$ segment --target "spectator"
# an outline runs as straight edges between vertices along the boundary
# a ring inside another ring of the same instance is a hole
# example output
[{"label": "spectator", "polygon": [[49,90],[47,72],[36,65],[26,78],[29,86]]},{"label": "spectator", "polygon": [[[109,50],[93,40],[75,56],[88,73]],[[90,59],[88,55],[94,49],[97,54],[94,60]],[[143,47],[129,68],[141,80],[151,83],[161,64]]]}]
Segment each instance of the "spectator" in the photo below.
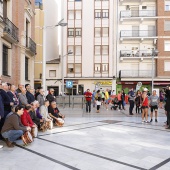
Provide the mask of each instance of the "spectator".
[{"label": "spectator", "polygon": [[40,89],[39,92],[40,93],[37,97],[37,101],[39,102],[41,108],[42,105],[44,105],[45,98],[44,91],[43,89]]},{"label": "spectator", "polygon": [[16,89],[15,85],[11,85],[11,87],[9,91],[7,93],[10,98],[10,99],[14,104],[14,106],[19,105],[19,100],[16,93]]},{"label": "spectator", "polygon": [[129,100],[129,105],[130,103],[129,111],[129,115],[133,115],[132,111],[133,113],[134,103],[134,97],[135,97],[133,89],[134,88],[130,89],[129,94],[128,92]]},{"label": "spectator", "polygon": [[21,94],[19,95],[19,99],[20,105],[26,106],[27,104],[28,106],[28,101],[26,95],[26,89],[23,87],[21,90]]},{"label": "spectator", "polygon": [[49,89],[49,93],[46,97],[46,98],[51,104],[52,101],[56,101],[56,99],[54,95],[54,90],[55,89],[51,88]]},{"label": "spectator", "polygon": [[92,92],[91,94],[90,89],[87,89],[87,90],[84,95],[86,100],[86,113],[89,112],[90,114],[91,110],[91,106]]},{"label": "spectator", "polygon": [[34,95],[30,92],[31,88],[30,84],[26,84],[25,86],[26,90],[26,95],[28,103],[29,104],[30,104],[35,101],[35,99]]}]

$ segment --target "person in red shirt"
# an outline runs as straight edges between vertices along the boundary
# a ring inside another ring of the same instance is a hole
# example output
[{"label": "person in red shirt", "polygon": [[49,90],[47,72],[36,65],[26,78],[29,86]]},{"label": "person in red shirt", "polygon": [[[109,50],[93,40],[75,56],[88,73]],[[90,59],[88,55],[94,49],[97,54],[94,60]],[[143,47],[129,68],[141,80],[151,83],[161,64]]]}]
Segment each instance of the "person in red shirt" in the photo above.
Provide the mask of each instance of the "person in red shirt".
[{"label": "person in red shirt", "polygon": [[84,95],[86,100],[86,112],[90,112],[89,113],[91,112],[91,106],[92,92],[91,94],[90,89],[87,89],[87,90]]},{"label": "person in red shirt", "polygon": [[36,126],[32,120],[30,116],[29,112],[31,108],[31,106],[30,105],[26,105],[25,109],[24,110],[23,115],[21,115],[21,121],[24,126],[31,127],[31,128],[36,127]]},{"label": "person in red shirt", "polygon": [[[142,105],[141,103],[142,107],[142,123],[145,123],[143,122],[148,123],[148,113],[149,103],[147,93],[145,90],[142,95]],[[144,120],[145,117],[145,122]]]}]

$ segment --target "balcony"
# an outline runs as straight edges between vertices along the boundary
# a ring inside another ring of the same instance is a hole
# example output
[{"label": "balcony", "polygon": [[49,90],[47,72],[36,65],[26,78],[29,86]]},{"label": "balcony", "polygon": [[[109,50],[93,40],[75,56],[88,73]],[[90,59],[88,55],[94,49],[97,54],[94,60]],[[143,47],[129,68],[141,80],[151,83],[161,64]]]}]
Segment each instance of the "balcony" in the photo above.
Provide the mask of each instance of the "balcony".
[{"label": "balcony", "polygon": [[141,18],[145,17],[143,18],[147,17],[145,18],[151,17],[155,17],[156,15],[156,11],[154,10],[124,10],[126,11],[121,11],[120,13],[120,17],[123,18],[130,18],[130,19],[132,18],[143,17]]},{"label": "balcony", "polygon": [[7,18],[4,18],[5,28],[4,26],[3,34],[3,38],[10,42],[11,43],[18,43],[19,42],[19,38],[18,33],[19,29]]},{"label": "balcony", "polygon": [[144,38],[146,39],[150,39],[157,38],[156,35],[156,31],[154,30],[124,30],[120,31],[120,34],[121,40],[126,39],[139,39],[143,40]]},{"label": "balcony", "polygon": [[[122,78],[151,78],[152,76],[152,70],[120,70],[119,73],[119,77]],[[155,70],[154,72],[154,78],[155,76]]]},{"label": "balcony", "polygon": [[33,56],[36,55],[36,43],[29,37],[30,38],[26,38],[26,50],[29,54]]},{"label": "balcony", "polygon": [[148,57],[157,56],[157,53],[156,55],[151,51],[153,50],[121,50],[120,53],[120,57]]}]

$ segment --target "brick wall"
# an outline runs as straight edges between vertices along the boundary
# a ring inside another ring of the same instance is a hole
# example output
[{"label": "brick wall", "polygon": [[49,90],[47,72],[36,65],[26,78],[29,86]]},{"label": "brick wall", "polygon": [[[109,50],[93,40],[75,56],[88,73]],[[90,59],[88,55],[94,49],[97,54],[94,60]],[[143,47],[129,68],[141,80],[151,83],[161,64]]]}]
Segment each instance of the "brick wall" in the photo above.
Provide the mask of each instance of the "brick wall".
[{"label": "brick wall", "polygon": [[164,51],[164,42],[165,40],[169,40],[170,42],[170,38],[167,37],[170,36],[170,31],[164,31],[164,21],[166,20],[170,20],[170,11],[165,11],[165,5],[163,0],[157,0],[157,12],[158,16],[157,23],[157,33],[158,37],[157,44],[157,48],[159,52],[157,62],[156,60],[157,66],[157,76],[159,77],[163,77],[170,76],[170,72],[168,71],[164,71],[164,63],[165,59],[166,61],[170,60],[170,52]]}]

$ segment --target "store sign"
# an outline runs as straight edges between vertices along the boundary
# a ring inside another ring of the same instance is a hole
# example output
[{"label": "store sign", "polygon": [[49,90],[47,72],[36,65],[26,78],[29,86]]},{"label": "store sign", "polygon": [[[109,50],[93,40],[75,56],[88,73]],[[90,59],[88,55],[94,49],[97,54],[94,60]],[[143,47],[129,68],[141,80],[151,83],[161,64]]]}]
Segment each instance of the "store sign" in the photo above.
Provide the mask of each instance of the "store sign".
[{"label": "store sign", "polygon": [[112,81],[97,81],[93,83],[96,85],[100,85],[98,84],[103,85],[112,85]]}]

